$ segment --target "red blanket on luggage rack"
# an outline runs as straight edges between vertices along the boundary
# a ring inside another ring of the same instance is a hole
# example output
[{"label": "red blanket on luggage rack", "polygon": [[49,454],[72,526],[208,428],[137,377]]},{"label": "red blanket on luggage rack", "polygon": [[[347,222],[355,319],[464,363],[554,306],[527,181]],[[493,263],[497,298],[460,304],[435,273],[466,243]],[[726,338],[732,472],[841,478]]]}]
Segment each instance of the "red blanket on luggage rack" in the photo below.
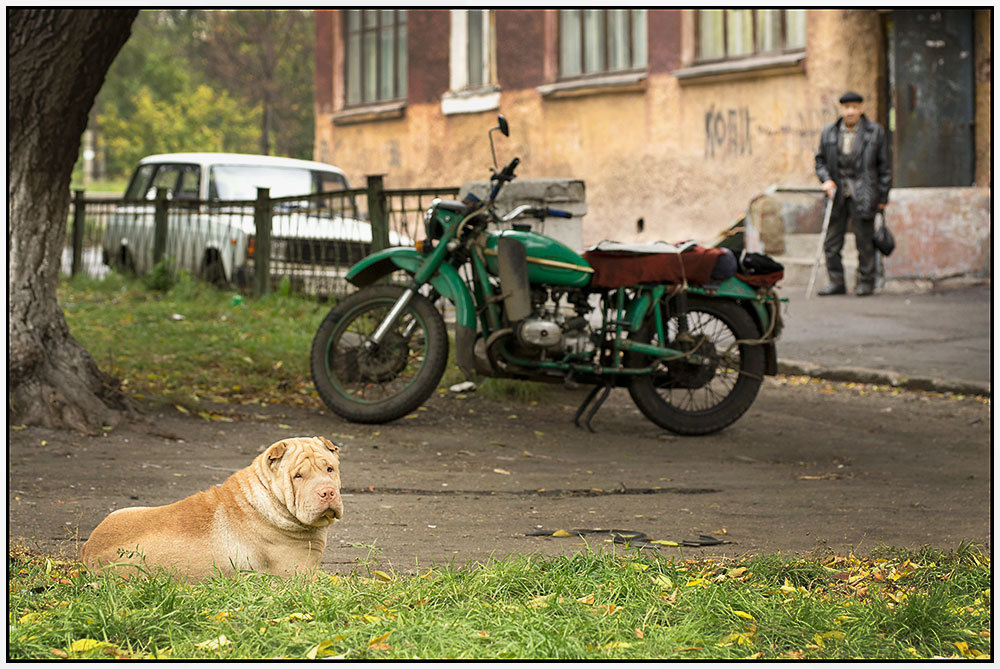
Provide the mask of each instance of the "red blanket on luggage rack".
[{"label": "red blanket on luggage rack", "polygon": [[[627,245],[602,244],[584,252],[583,257],[595,271],[591,283],[592,287],[611,289],[643,283],[681,283],[686,279],[689,284],[699,285],[709,282],[717,260],[725,251],[720,248],[709,248],[696,245],[681,245],[674,248],[683,249],[679,252],[664,252],[657,250],[670,245],[649,245],[650,252],[604,249],[626,248]],[[628,248],[641,249],[640,245]]]}]

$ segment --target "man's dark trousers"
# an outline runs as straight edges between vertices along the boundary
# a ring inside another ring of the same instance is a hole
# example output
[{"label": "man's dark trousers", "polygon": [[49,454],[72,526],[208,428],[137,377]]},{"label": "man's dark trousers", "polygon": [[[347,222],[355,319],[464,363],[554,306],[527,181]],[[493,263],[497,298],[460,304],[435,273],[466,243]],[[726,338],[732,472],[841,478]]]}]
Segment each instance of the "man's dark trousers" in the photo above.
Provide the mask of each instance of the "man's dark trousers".
[{"label": "man's dark trousers", "polygon": [[859,261],[858,272],[858,286],[874,287],[876,273],[876,258],[873,240],[874,230],[874,218],[860,221],[855,215],[855,203],[852,197],[843,198],[838,194],[835,199],[824,244],[827,271],[831,284],[846,286],[841,254],[843,248],[848,219],[850,219],[855,238]]}]

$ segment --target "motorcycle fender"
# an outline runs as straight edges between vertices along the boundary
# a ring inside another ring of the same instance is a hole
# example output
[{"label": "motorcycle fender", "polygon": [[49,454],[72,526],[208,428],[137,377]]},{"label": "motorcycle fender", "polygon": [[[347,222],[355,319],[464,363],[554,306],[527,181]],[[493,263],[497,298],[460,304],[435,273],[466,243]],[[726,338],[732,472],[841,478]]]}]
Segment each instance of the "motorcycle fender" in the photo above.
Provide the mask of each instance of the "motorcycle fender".
[{"label": "motorcycle fender", "polygon": [[[758,300],[752,301],[743,301],[742,304],[757,324],[762,333],[766,330],[770,321],[770,315],[764,305]],[[776,347],[773,340],[763,345],[765,357],[765,375],[772,376],[778,374]]]},{"label": "motorcycle fender", "polygon": [[[476,330],[476,314],[474,302],[465,284],[457,272],[451,265],[441,264],[430,279],[431,284],[437,292],[451,301],[455,307],[456,319],[455,329],[456,359],[459,366],[467,378],[471,379],[475,369],[474,343]],[[412,247],[393,247],[371,254],[352,266],[346,275],[346,279],[359,288],[369,285],[381,278],[401,269],[412,274],[416,273],[426,258]]]}]

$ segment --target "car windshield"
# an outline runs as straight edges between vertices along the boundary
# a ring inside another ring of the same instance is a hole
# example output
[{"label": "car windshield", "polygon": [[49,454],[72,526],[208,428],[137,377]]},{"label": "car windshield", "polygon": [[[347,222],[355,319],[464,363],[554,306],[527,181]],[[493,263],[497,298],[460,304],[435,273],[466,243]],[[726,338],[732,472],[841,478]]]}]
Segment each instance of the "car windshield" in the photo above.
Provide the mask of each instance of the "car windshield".
[{"label": "car windshield", "polygon": [[331,178],[343,184],[343,177],[336,173],[328,173],[293,167],[244,166],[239,165],[218,165],[211,168],[210,174],[209,197],[213,200],[256,200],[258,187],[265,187],[270,189],[269,197],[276,198],[298,195],[307,195],[316,192],[318,183],[322,181],[325,190]]}]

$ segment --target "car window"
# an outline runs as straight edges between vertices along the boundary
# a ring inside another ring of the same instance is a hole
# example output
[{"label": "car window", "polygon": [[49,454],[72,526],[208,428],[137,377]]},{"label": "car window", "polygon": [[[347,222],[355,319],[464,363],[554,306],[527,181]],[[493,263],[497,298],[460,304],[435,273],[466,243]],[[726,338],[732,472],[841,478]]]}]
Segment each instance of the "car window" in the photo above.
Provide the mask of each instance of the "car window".
[{"label": "car window", "polygon": [[173,165],[160,165],[154,176],[149,190],[146,195],[147,199],[154,199],[155,197],[157,188],[164,188],[167,192],[167,199],[172,198],[177,184],[180,171],[180,167]]},{"label": "car window", "polygon": [[181,167],[179,188],[176,197],[180,199],[196,200],[200,199],[199,187],[200,185],[200,167],[193,165],[185,165]]},{"label": "car window", "polygon": [[125,199],[134,200],[143,199],[149,187],[151,177],[156,168],[155,164],[145,164],[138,167],[135,171],[128,187],[125,193]]},{"label": "car window", "polygon": [[348,183],[345,177],[339,173],[322,171],[317,170],[313,172],[316,184],[315,192],[330,192],[350,189]]},{"label": "car window", "polygon": [[210,174],[209,197],[214,200],[256,200],[258,187],[270,188],[270,197],[274,198],[312,194],[314,187],[311,171],[307,169],[297,168],[241,165],[218,165],[211,168]]}]

